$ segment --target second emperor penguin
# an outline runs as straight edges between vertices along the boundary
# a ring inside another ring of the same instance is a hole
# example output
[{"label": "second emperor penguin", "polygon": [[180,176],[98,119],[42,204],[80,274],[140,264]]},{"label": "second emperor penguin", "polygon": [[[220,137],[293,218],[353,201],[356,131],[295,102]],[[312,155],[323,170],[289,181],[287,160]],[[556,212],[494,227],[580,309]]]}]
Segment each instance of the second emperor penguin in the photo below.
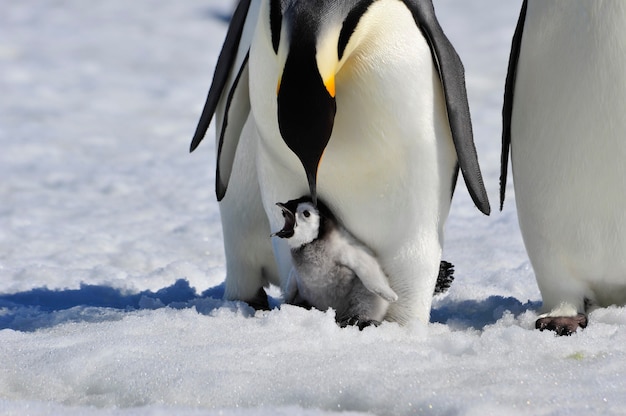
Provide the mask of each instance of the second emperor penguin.
[{"label": "second emperor penguin", "polygon": [[443,231],[459,169],[476,206],[487,215],[490,210],[476,155],[461,61],[438,23],[431,0],[241,0],[234,16],[215,71],[214,80],[191,146],[193,150],[202,139],[216,110],[217,114],[217,168],[216,185],[222,219],[227,263],[226,298],[266,303],[262,287],[269,282],[285,288],[292,265],[288,243],[279,238],[267,239],[271,229],[280,229],[283,219],[275,209],[275,202],[292,200],[308,193],[315,203],[319,194],[339,220],[362,243],[373,250],[389,279],[389,285],[399,298],[388,307],[385,319],[402,323],[417,319],[428,323],[442,253]]},{"label": "second emperor penguin", "polygon": [[591,308],[626,304],[626,2],[619,0],[529,0],[524,1],[512,48],[505,93],[501,188],[501,202],[504,198],[509,150],[511,154],[513,179],[520,227],[542,296],[546,314],[537,319],[536,328],[554,330],[560,334],[569,334],[587,325],[587,313]]}]

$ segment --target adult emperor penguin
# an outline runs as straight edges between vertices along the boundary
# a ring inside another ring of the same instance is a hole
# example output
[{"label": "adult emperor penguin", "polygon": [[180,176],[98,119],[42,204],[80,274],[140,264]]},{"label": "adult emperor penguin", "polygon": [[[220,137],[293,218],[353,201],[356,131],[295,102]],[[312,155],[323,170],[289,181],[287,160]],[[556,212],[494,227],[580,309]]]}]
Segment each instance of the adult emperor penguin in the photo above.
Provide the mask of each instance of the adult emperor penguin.
[{"label": "adult emperor penguin", "polygon": [[319,195],[353,236],[375,251],[399,299],[389,307],[385,319],[404,323],[414,319],[428,321],[441,256],[444,227],[459,166],[474,202],[487,215],[490,209],[475,152],[462,63],[437,21],[431,0],[241,0],[234,14],[191,147],[195,149],[204,136],[213,116],[217,112],[217,196],[220,203],[227,263],[225,298],[245,300],[263,307],[267,301],[262,287],[269,282],[285,287],[291,266],[289,247],[283,239],[266,237],[281,226],[282,216],[275,209],[275,202],[291,200],[309,192],[314,202]]},{"label": "adult emperor penguin", "polygon": [[509,146],[512,160],[512,169],[519,222],[526,248],[542,295],[545,314],[538,319],[536,328],[554,330],[560,334],[569,334],[588,324],[586,314],[591,308],[626,303],[626,116],[626,3],[620,0],[566,0],[558,1],[526,0],[523,4],[512,47],[505,92],[501,181],[501,205],[505,194]]}]

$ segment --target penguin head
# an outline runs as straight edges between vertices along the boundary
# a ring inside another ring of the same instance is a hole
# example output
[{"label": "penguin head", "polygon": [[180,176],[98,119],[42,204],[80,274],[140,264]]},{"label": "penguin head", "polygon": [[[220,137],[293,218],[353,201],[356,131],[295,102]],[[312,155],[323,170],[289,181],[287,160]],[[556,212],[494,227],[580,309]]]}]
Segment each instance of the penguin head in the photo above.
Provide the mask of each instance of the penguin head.
[{"label": "penguin head", "polygon": [[319,211],[310,199],[305,199],[293,200],[286,203],[276,203],[282,210],[282,214],[285,221],[283,228],[279,231],[272,235],[277,237],[288,239],[288,244],[293,248],[297,248],[310,243],[318,238],[320,230],[321,217]]},{"label": "penguin head", "polygon": [[270,0],[270,27],[272,45],[279,61],[283,66],[277,81],[277,114],[280,133],[287,146],[296,154],[304,168],[313,202],[317,202],[317,173],[323,154],[332,134],[337,107],[336,100],[335,76],[345,61],[351,46],[350,41],[360,19],[374,0],[319,0],[315,1],[283,0]]}]

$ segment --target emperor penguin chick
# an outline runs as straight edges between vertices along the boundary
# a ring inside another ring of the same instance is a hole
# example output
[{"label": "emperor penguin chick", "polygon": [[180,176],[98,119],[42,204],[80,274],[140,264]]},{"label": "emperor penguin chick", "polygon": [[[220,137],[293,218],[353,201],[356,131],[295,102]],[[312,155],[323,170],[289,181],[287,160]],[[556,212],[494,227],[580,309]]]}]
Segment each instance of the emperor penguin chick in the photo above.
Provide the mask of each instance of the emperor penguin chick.
[{"label": "emperor penguin chick", "polygon": [[273,235],[286,239],[291,250],[293,262],[293,268],[287,284],[286,301],[290,303],[325,310],[332,308],[336,311],[336,320],[340,326],[355,325],[361,329],[370,325],[377,325],[383,320],[390,302],[397,301],[397,294],[389,287],[388,279],[374,255],[369,249],[355,239],[344,227],[339,224],[333,214],[321,201],[317,200],[317,207],[308,196],[283,203],[277,204],[282,210],[285,221],[284,227]]}]

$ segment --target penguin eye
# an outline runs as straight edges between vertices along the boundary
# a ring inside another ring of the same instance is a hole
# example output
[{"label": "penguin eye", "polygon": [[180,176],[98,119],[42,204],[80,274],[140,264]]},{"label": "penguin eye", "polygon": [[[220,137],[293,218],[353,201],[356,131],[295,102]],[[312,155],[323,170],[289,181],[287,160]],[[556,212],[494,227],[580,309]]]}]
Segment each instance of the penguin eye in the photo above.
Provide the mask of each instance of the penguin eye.
[{"label": "penguin eye", "polygon": [[307,210],[306,209],[303,213],[303,214],[306,218],[310,217],[310,212]]}]

